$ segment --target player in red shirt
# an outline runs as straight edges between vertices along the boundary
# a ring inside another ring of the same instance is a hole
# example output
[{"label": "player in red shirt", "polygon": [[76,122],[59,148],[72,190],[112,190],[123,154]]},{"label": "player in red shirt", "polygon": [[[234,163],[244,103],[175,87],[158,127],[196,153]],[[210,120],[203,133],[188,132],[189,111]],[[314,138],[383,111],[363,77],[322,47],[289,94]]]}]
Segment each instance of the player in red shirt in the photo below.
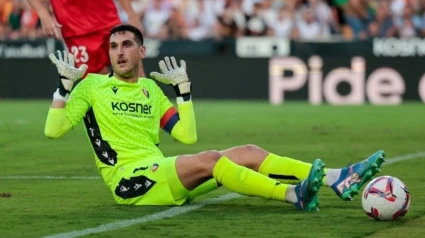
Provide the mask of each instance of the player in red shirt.
[{"label": "player in red shirt", "polygon": [[[50,0],[50,4],[52,8],[54,16],[50,14],[45,0],[27,0],[39,15],[44,33],[46,36],[58,39],[62,37],[68,49],[75,57],[76,68],[83,64],[89,65],[87,73],[96,73],[105,74],[109,73],[108,66],[110,65],[109,56],[109,32],[112,27],[121,24],[117,9],[113,0]],[[121,6],[127,14],[129,23],[142,30],[142,28],[140,20],[134,11],[129,0],[119,0]],[[143,66],[140,65],[139,76],[145,77]]]}]

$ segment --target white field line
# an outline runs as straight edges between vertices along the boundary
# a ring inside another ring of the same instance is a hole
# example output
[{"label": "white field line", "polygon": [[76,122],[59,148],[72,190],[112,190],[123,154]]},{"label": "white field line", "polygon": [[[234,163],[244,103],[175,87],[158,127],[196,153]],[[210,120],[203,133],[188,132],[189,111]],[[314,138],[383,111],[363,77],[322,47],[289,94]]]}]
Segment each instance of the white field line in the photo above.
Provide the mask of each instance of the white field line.
[{"label": "white field line", "polygon": [[385,165],[390,165],[395,163],[404,161],[417,159],[420,158],[425,158],[425,151],[421,152],[420,152],[409,154],[404,155],[395,157],[393,158],[387,159],[385,163],[383,163],[383,167]]},{"label": "white field line", "polygon": [[[138,224],[159,220],[166,218],[170,218],[176,216],[198,209],[206,205],[211,204],[219,203],[225,201],[231,200],[242,196],[234,193],[230,193],[221,196],[217,198],[211,199],[206,200],[197,204],[174,207],[161,212],[156,213],[149,215],[143,216],[139,218],[124,220],[119,220],[115,222],[106,224],[100,225],[96,227],[80,230],[70,231],[72,232],[61,233],[45,237],[43,238],[71,238],[89,235],[92,234],[115,230]],[[383,165],[387,165],[403,161],[416,159],[421,158],[425,158],[425,151],[416,153],[403,155],[388,159]]]},{"label": "white field line", "polygon": [[15,122],[15,124],[20,125],[29,124],[29,121],[25,119],[17,119]]},{"label": "white field line", "polygon": [[14,120],[16,121],[12,121],[8,123],[3,121],[0,121],[0,126],[6,125],[5,126],[8,124],[11,125],[21,125],[30,124],[31,122],[32,121],[25,119],[22,118],[18,119]]},{"label": "white field line", "polygon": [[174,207],[161,212],[156,213],[138,218],[125,220],[121,220],[114,222],[100,225],[96,227],[79,230],[63,233],[53,235],[44,237],[45,238],[70,238],[84,236],[91,234],[100,233],[127,227],[133,225],[159,220],[166,218],[169,218],[195,210],[209,204],[213,204],[231,200],[242,196],[234,193],[228,193],[217,198],[211,199],[201,202],[197,204],[180,206],[181,207]]}]

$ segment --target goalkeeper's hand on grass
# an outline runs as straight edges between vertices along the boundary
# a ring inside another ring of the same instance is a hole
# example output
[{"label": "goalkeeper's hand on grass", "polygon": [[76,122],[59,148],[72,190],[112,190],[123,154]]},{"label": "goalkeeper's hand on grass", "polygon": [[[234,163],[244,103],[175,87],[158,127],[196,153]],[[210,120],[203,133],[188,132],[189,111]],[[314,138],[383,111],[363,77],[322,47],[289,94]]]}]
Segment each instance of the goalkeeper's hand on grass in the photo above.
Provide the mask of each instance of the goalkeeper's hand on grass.
[{"label": "goalkeeper's hand on grass", "polygon": [[83,77],[88,67],[85,63],[78,68],[75,68],[75,62],[74,55],[66,51],[61,52],[57,50],[57,55],[50,52],[49,57],[52,62],[56,67],[58,71],[60,79],[59,81],[58,88],[54,95],[54,99],[58,99],[66,101],[73,87],[74,82]]},{"label": "goalkeeper's hand on grass", "polygon": [[159,66],[161,73],[155,72],[150,73],[150,77],[165,84],[169,84],[173,86],[176,93],[178,97],[190,98],[191,88],[191,83],[188,78],[186,70],[186,64],[184,60],[180,60],[180,67],[178,66],[175,57],[168,58],[170,57],[165,57],[165,59],[160,61]]}]

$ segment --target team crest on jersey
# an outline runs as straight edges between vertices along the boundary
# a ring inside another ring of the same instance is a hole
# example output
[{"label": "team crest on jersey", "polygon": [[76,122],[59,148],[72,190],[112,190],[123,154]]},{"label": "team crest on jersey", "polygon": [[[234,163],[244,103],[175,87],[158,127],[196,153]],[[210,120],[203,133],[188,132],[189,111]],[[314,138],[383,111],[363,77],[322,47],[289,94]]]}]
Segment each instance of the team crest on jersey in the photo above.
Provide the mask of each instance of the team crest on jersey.
[{"label": "team crest on jersey", "polygon": [[148,98],[150,97],[149,92],[144,88],[143,87],[142,91],[144,95]]},{"label": "team crest on jersey", "polygon": [[154,172],[158,169],[159,165],[156,163],[155,162],[152,166],[152,172]]}]

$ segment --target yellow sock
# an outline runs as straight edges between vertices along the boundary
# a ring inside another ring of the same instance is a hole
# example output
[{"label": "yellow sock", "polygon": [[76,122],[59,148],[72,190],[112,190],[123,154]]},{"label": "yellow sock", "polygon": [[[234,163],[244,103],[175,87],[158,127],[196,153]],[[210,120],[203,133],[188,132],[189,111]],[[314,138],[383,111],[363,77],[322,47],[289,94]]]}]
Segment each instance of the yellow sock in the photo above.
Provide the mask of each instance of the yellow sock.
[{"label": "yellow sock", "polygon": [[[311,168],[311,164],[297,160],[287,157],[283,157],[270,153],[263,162],[259,168],[259,172],[282,183],[289,184],[296,184],[307,177]],[[329,186],[327,179],[328,172],[331,171],[327,168],[325,168],[325,172],[326,176],[324,176],[323,181],[324,185]],[[335,177],[339,177],[339,173],[335,173],[338,175]]]},{"label": "yellow sock", "polygon": [[195,190],[190,191],[189,195],[186,199],[186,203],[188,203],[192,201],[196,198],[202,195],[210,192],[217,189],[219,186],[219,185],[216,180],[216,179],[213,178],[209,180],[200,185],[194,189]]},{"label": "yellow sock", "polygon": [[213,176],[218,182],[222,184],[229,189],[237,193],[250,196],[253,196],[282,201],[285,201],[286,192],[289,185],[282,184],[270,178],[252,170],[242,166],[240,166],[233,162],[229,159],[224,156],[219,159],[214,168],[213,172]]},{"label": "yellow sock", "polygon": [[259,169],[260,173],[283,183],[288,184],[296,184],[307,177],[311,168],[311,163],[306,163],[301,161],[286,157],[282,157],[271,153],[266,158],[261,165]]}]

